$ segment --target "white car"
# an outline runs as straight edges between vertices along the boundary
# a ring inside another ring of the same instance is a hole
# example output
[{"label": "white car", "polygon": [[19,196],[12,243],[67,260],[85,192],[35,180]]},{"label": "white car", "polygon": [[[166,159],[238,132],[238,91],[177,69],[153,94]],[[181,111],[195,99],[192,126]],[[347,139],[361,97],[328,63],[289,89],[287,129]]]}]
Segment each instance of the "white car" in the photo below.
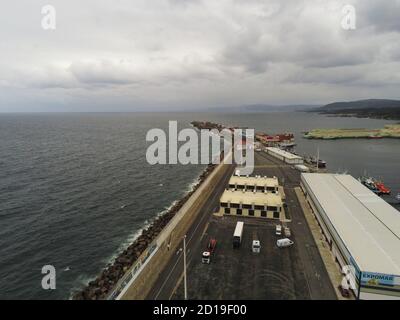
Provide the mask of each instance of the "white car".
[{"label": "white car", "polygon": [[260,241],[258,240],[253,240],[252,245],[252,252],[255,253],[260,253]]},{"label": "white car", "polygon": [[282,226],[280,225],[276,225],[276,235],[280,236],[282,233]]},{"label": "white car", "polygon": [[293,245],[294,243],[293,241],[287,238],[285,238],[277,240],[277,246],[282,248],[283,247],[288,247]]}]

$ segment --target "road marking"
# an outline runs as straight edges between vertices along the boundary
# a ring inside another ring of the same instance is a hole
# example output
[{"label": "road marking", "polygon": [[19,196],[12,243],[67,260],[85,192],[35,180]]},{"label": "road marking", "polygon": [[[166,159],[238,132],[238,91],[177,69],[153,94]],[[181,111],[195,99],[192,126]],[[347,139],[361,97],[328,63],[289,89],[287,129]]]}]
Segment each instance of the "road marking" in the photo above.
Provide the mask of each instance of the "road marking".
[{"label": "road marking", "polygon": [[[181,252],[178,251],[177,254],[178,256],[178,252],[179,252],[179,256],[177,259],[177,260],[169,273],[166,278],[156,295],[154,299],[155,300],[157,300],[158,296],[162,293],[161,292],[170,278],[172,273],[175,269],[182,255]],[[195,233],[201,223],[206,216],[211,216],[207,214],[203,214],[203,215],[200,219],[199,223],[198,223],[193,231],[192,230],[191,237],[188,239],[187,244],[188,246],[190,242],[194,236]],[[232,175],[230,175],[228,174],[227,176],[223,178],[223,183],[226,184],[226,183],[228,179],[226,179]],[[216,193],[213,193],[213,195],[211,199],[211,203],[213,202],[216,197]]]},{"label": "road marking", "polygon": [[169,279],[172,273],[175,269],[175,268],[181,257],[181,254],[180,254],[175,263],[173,267],[165,280],[157,293],[157,294],[154,299],[154,300],[158,300],[157,299],[164,287],[166,283]]}]

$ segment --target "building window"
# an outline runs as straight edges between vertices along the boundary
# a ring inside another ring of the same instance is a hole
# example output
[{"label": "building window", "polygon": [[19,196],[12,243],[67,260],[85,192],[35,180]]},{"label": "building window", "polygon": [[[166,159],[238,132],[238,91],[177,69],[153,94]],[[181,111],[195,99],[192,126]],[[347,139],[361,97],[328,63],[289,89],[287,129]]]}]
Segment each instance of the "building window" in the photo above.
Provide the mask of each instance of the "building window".
[{"label": "building window", "polygon": [[253,191],[254,190],[254,186],[253,186],[249,185],[251,186],[247,186],[247,188],[249,191]]},{"label": "building window", "polygon": [[242,208],[247,209],[252,209],[252,205],[247,204],[243,204],[242,207]]},{"label": "building window", "polygon": [[234,189],[235,189],[235,185],[233,184],[229,184],[229,188]]},{"label": "building window", "polygon": [[242,209],[237,209],[236,212],[237,215],[242,215]]},{"label": "building window", "polygon": [[278,210],[276,206],[268,206],[267,209],[267,211],[278,211]]},{"label": "building window", "polygon": [[248,212],[249,216],[254,216],[254,210],[249,210]]},{"label": "building window", "polygon": [[244,185],[237,185],[237,189],[241,190],[244,189]]},{"label": "building window", "polygon": [[273,211],[273,218],[278,219],[279,219],[280,215],[279,212],[275,211],[274,213]]},{"label": "building window", "polygon": [[257,186],[256,189],[258,191],[264,191],[265,188],[262,186]]},{"label": "building window", "polygon": [[230,208],[225,208],[224,211],[225,214],[230,214]]},{"label": "building window", "polygon": [[228,207],[228,203],[221,202],[221,204],[220,202],[221,207],[227,208]]},{"label": "building window", "polygon": [[229,207],[234,208],[240,208],[240,205],[235,203],[231,203],[231,206]]},{"label": "building window", "polygon": [[265,207],[264,206],[256,205],[254,206],[256,210],[265,210]]},{"label": "building window", "polygon": [[262,210],[261,213],[261,217],[267,217],[267,212],[264,210]]}]

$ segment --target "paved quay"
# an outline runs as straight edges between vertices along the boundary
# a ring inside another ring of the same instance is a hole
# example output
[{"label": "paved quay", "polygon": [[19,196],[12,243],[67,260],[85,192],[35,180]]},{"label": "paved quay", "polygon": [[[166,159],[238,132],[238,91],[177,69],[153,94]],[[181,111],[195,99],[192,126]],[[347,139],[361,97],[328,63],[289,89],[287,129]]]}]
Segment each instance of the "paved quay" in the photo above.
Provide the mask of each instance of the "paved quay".
[{"label": "paved quay", "polygon": [[[295,243],[293,247],[281,249],[276,248],[275,221],[255,218],[226,216],[220,217],[213,215],[218,206],[218,196],[213,199],[214,204],[209,212],[203,212],[207,217],[202,231],[192,238],[188,248],[188,299],[337,299],[335,291],[295,192],[295,188],[300,186],[300,173],[289,166],[263,152],[256,152],[254,174],[258,175],[275,176],[283,183],[287,206],[286,211],[291,220],[285,223],[292,229],[292,238]],[[151,290],[155,293],[147,298],[183,299],[183,263],[180,252],[176,256],[169,264],[168,270],[163,272],[169,275],[163,288],[168,287],[168,290]],[[215,254],[210,265],[201,264],[201,255],[205,248],[210,237],[215,237],[218,242]],[[245,222],[242,244],[240,250],[232,250],[232,237],[235,225],[238,220]],[[261,241],[261,254],[255,254],[251,253],[251,240],[255,234]],[[225,183],[220,192],[226,187]]]}]

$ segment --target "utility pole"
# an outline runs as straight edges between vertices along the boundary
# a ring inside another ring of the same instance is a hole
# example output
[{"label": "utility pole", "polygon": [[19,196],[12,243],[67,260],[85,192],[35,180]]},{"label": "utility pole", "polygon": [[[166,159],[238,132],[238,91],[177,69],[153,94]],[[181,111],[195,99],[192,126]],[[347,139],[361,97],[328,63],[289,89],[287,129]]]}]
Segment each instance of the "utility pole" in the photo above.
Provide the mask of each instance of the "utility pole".
[{"label": "utility pole", "polygon": [[188,300],[187,293],[187,281],[186,264],[186,234],[183,239],[183,251],[184,269],[184,299],[187,300]]}]

